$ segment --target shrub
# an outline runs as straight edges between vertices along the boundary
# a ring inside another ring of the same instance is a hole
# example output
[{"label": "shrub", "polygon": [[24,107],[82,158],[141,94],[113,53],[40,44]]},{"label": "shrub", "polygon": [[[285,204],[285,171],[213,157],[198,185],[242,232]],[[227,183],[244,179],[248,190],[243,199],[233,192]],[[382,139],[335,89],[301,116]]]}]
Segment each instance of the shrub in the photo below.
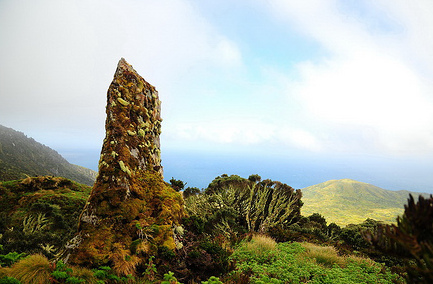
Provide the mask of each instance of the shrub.
[{"label": "shrub", "polygon": [[199,283],[204,280],[208,279],[212,276],[220,276],[226,273],[232,269],[229,259],[231,251],[227,243],[223,237],[219,236],[210,236],[203,234],[195,234],[186,228],[182,238],[183,248],[176,251],[176,258],[160,258],[159,260],[163,262],[158,265],[158,272],[163,272],[174,271],[178,280],[185,283]]},{"label": "shrub", "polygon": [[433,283],[433,195],[426,199],[421,195],[416,203],[412,195],[409,195],[408,204],[404,206],[405,210],[403,215],[397,218],[397,225],[380,225],[377,231],[366,235],[371,242],[377,247],[385,251],[394,253],[399,256],[404,257],[410,255],[414,258],[406,260],[408,281],[412,283]]},{"label": "shrub", "polygon": [[171,272],[169,272],[165,274],[164,275],[163,281],[161,281],[161,284],[180,284],[176,278],[175,276],[174,278],[174,273],[170,271]]},{"label": "shrub", "polygon": [[191,216],[199,216],[205,223],[206,231],[211,234],[223,234],[229,237],[238,234],[242,234],[246,232],[258,232],[263,233],[276,226],[288,226],[297,222],[300,217],[301,200],[302,194],[300,190],[296,190],[286,184],[277,181],[267,180],[262,181],[259,177],[254,176],[249,179],[242,178],[236,175],[228,176],[219,176],[211,182],[205,192],[201,194],[189,196],[185,201],[187,213]]},{"label": "shrub", "polygon": [[218,277],[213,276],[209,278],[208,281],[203,281],[200,283],[205,284],[223,284]]}]

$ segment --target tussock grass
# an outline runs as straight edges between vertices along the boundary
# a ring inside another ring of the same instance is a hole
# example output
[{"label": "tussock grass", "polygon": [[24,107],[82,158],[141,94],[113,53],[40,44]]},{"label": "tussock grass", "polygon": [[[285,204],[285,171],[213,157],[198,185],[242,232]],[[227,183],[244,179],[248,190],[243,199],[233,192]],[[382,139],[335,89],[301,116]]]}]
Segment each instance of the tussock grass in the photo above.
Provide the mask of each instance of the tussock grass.
[{"label": "tussock grass", "polygon": [[250,241],[243,242],[233,257],[238,261],[247,261],[251,259],[255,259],[260,263],[265,263],[273,261],[275,259],[277,252],[277,244],[275,240],[268,236],[264,235],[253,235]]},{"label": "tussock grass", "polygon": [[336,264],[341,267],[345,267],[347,262],[345,256],[339,256],[337,251],[334,247],[330,246],[320,246],[315,244],[309,243],[302,243],[302,245],[305,249],[304,256],[314,259],[316,263],[322,265],[326,267],[332,267]]},{"label": "tussock grass", "polygon": [[75,266],[74,266],[70,268],[74,269],[73,270],[72,275],[73,276],[86,281],[83,283],[90,284],[97,284],[98,282],[98,280],[94,275],[93,271],[87,268]]},{"label": "tussock grass", "polygon": [[277,244],[275,240],[274,239],[270,237],[265,235],[257,234],[258,235],[253,235],[251,241],[246,244],[246,245],[249,249],[258,253],[262,251],[271,251],[276,249]]},{"label": "tussock grass", "polygon": [[9,276],[13,277],[25,284],[47,284],[51,283],[49,279],[52,271],[51,265],[48,259],[44,256],[40,254],[35,254],[20,260],[11,267],[9,271]]},{"label": "tussock grass", "polygon": [[0,278],[5,277],[9,275],[9,268],[7,267],[0,267]]},{"label": "tussock grass", "polygon": [[371,267],[375,265],[374,261],[368,258],[352,255],[344,256],[340,256],[335,248],[331,246],[320,246],[315,244],[309,243],[302,243],[302,246],[306,249],[302,256],[314,259],[316,263],[329,268],[333,267],[336,263],[339,267],[343,268],[347,267],[348,263],[354,263],[360,266],[367,267]]},{"label": "tussock grass", "polygon": [[359,266],[368,267],[372,267],[376,264],[375,263],[372,259],[364,257],[357,256],[351,255],[350,256],[346,256],[346,261],[349,262],[353,262],[359,265]]}]

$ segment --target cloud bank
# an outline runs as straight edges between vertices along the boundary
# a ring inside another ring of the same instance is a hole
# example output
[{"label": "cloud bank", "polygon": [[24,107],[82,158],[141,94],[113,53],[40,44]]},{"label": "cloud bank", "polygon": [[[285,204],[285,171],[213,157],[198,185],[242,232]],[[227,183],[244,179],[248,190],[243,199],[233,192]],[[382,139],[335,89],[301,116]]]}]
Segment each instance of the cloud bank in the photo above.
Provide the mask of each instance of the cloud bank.
[{"label": "cloud bank", "polygon": [[[119,58],[124,56],[144,78],[157,87],[163,102],[163,148],[200,147],[209,151],[223,151],[228,147],[243,149],[262,148],[270,145],[277,152],[294,151],[372,153],[385,153],[391,155],[433,155],[433,86],[430,79],[433,75],[433,17],[433,4],[429,1],[380,0],[350,1],[295,1],[273,0],[241,1],[232,6],[230,1],[222,1],[217,17],[207,17],[205,11],[213,11],[210,3],[181,0],[143,1],[35,1],[0,1],[0,98],[0,123],[20,130],[50,146],[99,148],[103,137],[105,114],[105,94]],[[276,31],[274,36],[257,35],[258,31]],[[285,53],[280,46],[298,46]],[[258,42],[263,37],[275,42]],[[300,55],[305,46],[312,50]],[[246,15],[245,7],[254,14]],[[274,60],[277,53],[282,60]]]}]

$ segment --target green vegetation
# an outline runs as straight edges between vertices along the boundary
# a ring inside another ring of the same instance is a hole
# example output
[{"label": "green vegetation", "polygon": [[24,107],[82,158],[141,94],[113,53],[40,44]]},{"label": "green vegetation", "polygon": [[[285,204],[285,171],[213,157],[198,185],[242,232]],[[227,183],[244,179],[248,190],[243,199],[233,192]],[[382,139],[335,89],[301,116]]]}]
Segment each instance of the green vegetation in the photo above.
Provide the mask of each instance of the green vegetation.
[{"label": "green vegetation", "polygon": [[367,234],[368,239],[378,248],[387,254],[391,253],[404,256],[411,255],[412,259],[406,259],[405,264],[407,268],[407,276],[410,283],[433,283],[433,196],[426,198],[420,195],[417,203],[411,195],[405,208],[403,215],[398,217],[397,221],[397,225],[382,225],[373,233]]},{"label": "green vegetation", "polygon": [[[341,226],[360,223],[366,219],[369,218],[389,223],[394,223],[397,217],[403,213],[403,206],[406,202],[411,192],[405,191],[395,191],[385,190],[370,184],[360,182],[348,179],[332,180],[302,189],[303,196],[302,200],[304,204],[302,208],[302,214],[306,216],[315,213],[319,213],[325,217],[329,222],[333,222]],[[411,193],[416,197],[421,193]]]},{"label": "green vegetation", "polygon": [[268,237],[262,236],[254,236],[250,241],[243,241],[230,258],[236,262],[236,268],[230,277],[233,279],[248,279],[248,283],[346,283],[404,283],[402,278],[397,275],[392,273],[382,265],[368,259],[350,256],[339,256],[333,247],[325,246],[326,247],[305,243],[277,243]]},{"label": "green vegetation", "polygon": [[[148,225],[136,221],[130,229],[140,233],[128,248],[114,245],[111,259],[106,264],[91,268],[81,265],[66,264],[56,259],[61,247],[74,236],[80,212],[89,196],[90,188],[63,178],[39,177],[0,183],[0,259],[0,283],[129,283],[407,283],[431,283],[433,267],[431,224],[433,216],[431,199],[421,198],[417,203],[411,198],[406,206],[405,214],[398,219],[397,225],[391,226],[371,219],[341,227],[334,223],[328,224],[324,216],[317,213],[306,216],[301,215],[301,193],[284,184],[267,180],[262,181],[259,175],[252,175],[247,179],[236,176],[223,175],[213,180],[205,190],[192,189],[188,195],[184,194],[186,215],[179,224],[167,229],[173,237],[171,247],[158,243],[158,236],[166,229],[157,224]],[[160,180],[150,175],[143,180],[141,197],[149,204],[158,204],[157,197],[146,194],[146,186],[156,188],[163,185]],[[106,245],[113,240],[113,234],[100,235],[100,243]],[[136,206],[129,206],[125,203],[133,222]],[[173,183],[180,186],[186,184],[173,178]],[[272,214],[290,218],[274,218]],[[277,196],[280,203],[272,201]],[[146,254],[145,258],[135,256]],[[278,209],[285,206],[284,212]]]},{"label": "green vegetation", "polygon": [[289,186],[280,182],[268,180],[260,181],[260,178],[252,179],[246,179],[233,175],[217,177],[212,182],[203,194],[190,195],[186,200],[186,208],[187,212],[190,216],[194,216],[202,220],[207,230],[227,235],[234,233],[255,232],[267,232],[271,227],[282,226],[288,226],[298,221],[300,217],[300,209],[302,205],[301,198],[302,194],[299,190],[295,190]]},{"label": "green vegetation", "polygon": [[0,183],[0,241],[4,251],[31,254],[38,253],[43,254],[49,257],[54,257],[60,250],[67,240],[71,239],[76,231],[79,215],[86,202],[90,192],[90,187],[85,185],[80,184],[64,178],[54,177],[31,177],[21,180],[4,182]]},{"label": "green vegetation", "polygon": [[31,176],[61,176],[90,186],[94,183],[96,176],[96,172],[86,168],[71,164],[55,151],[48,147],[35,141],[35,140],[26,136],[22,133],[0,125],[0,181],[4,181],[22,179]]}]

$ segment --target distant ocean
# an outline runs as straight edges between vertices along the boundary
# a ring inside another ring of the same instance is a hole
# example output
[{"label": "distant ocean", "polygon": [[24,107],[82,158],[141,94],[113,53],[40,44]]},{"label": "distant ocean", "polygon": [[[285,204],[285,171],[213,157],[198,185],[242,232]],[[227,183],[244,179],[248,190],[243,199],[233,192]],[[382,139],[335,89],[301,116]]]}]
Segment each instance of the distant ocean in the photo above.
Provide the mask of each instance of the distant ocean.
[{"label": "distant ocean", "polygon": [[[316,154],[309,154],[295,153],[282,156],[274,155],[265,155],[257,153],[240,154],[236,153],[201,153],[194,151],[178,151],[162,149],[162,162],[165,180],[168,181],[173,177],[187,183],[187,187],[205,188],[214,178],[223,174],[234,174],[247,178],[252,174],[258,174],[264,179],[270,179],[280,181],[296,188],[302,188],[330,180],[348,178],[367,183],[389,190],[404,190],[433,193],[433,160],[429,159],[388,158],[379,156],[347,155],[339,155],[327,156]],[[97,171],[100,149],[78,150],[64,149],[57,151],[70,162]]]}]

